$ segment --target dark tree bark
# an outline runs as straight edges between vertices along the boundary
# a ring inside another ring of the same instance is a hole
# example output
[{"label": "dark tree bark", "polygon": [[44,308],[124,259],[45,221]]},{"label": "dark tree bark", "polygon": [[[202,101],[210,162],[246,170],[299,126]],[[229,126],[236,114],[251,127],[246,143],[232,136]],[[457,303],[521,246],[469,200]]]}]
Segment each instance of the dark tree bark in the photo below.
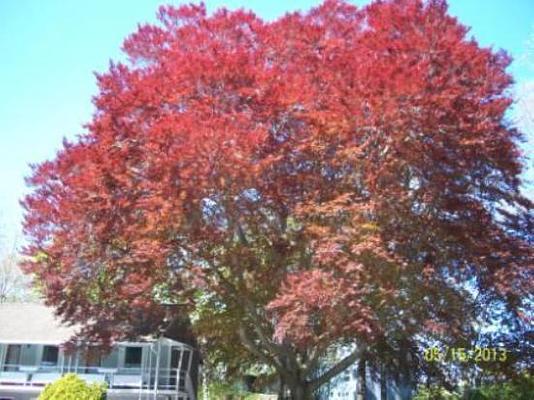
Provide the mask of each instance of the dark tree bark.
[{"label": "dark tree bark", "polygon": [[279,379],[279,385],[278,398],[281,400],[286,400],[286,389],[285,382],[283,376],[280,376]]},{"label": "dark tree bark", "polygon": [[383,400],[387,400],[387,391],[388,387],[387,386],[388,382],[387,378],[388,378],[386,370],[386,367],[384,363],[381,364],[380,377],[380,399]]},{"label": "dark tree bark", "polygon": [[358,362],[357,371],[357,376],[358,378],[357,383],[356,400],[365,400],[366,392],[366,359],[364,355],[363,355]]},{"label": "dark tree bark", "polygon": [[291,396],[291,400],[311,400],[313,399],[312,394],[313,394],[310,389],[309,385],[304,382],[296,382],[290,385]]}]

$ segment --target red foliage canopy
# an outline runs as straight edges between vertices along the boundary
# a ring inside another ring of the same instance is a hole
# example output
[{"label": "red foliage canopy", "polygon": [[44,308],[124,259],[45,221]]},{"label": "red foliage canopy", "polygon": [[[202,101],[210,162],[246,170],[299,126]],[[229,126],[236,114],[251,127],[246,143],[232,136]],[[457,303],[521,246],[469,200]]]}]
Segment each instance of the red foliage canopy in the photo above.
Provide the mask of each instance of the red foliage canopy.
[{"label": "red foliage canopy", "polygon": [[[506,53],[491,51],[466,38],[467,29],[448,14],[445,1],[387,0],[359,9],[343,1],[329,0],[305,14],[290,14],[268,24],[249,12],[220,10],[208,16],[204,5],[160,8],[160,26],[144,25],[123,44],[132,63],[111,65],[108,72],[97,77],[101,93],[93,100],[97,110],[86,132],[74,143],[66,143],[55,159],[37,166],[28,181],[34,191],[23,201],[27,210],[25,227],[30,243],[26,252],[34,258],[25,267],[40,278],[48,300],[67,321],[84,322],[87,334],[110,338],[154,329],[163,319],[162,301],[186,303],[196,319],[199,332],[223,346],[233,340],[292,379],[307,379],[317,357],[336,342],[371,342],[394,332],[442,335],[465,334],[474,316],[475,303],[464,282],[489,297],[503,300],[517,309],[531,285],[528,268],[532,257],[522,224],[532,205],[519,194],[520,155],[516,142],[521,136],[503,118],[512,101],[507,91],[512,80],[505,70],[510,61]],[[305,373],[290,375],[295,364]]]}]

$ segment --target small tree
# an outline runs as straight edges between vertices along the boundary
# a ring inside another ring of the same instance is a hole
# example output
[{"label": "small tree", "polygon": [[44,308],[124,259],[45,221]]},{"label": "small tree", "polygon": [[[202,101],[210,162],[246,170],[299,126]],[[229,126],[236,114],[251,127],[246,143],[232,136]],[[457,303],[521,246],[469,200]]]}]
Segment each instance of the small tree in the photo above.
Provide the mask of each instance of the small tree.
[{"label": "small tree", "polygon": [[39,397],[38,400],[54,400],[58,399],[67,400],[101,400],[105,399],[106,388],[105,385],[97,384],[96,383],[90,384],[87,383],[75,374],[67,374],[53,383],[47,385]]},{"label": "small tree", "polygon": [[0,254],[0,303],[15,301],[28,301],[35,298],[34,294],[31,287],[31,281],[28,276],[25,276],[19,266],[21,261],[19,256],[14,252],[2,251]]}]

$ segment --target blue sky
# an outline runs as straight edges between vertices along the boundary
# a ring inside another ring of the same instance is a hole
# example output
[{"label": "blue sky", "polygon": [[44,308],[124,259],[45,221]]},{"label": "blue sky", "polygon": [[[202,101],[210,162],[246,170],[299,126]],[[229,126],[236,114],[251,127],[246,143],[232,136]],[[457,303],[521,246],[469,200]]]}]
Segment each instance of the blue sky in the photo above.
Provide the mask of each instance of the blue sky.
[{"label": "blue sky", "polygon": [[[135,30],[138,23],[155,21],[155,13],[162,0],[94,0],[90,1],[36,0],[0,0],[0,91],[2,98],[0,105],[0,230],[4,243],[11,243],[16,239],[21,242],[20,225],[22,210],[18,202],[26,191],[23,179],[30,171],[28,164],[52,158],[59,147],[63,137],[73,137],[82,131],[82,125],[90,120],[93,110],[91,98],[97,92],[93,72],[106,70],[110,59],[122,58],[120,49],[123,39]],[[506,49],[516,60],[510,70],[516,79],[517,111],[511,115],[530,136],[530,142],[523,148],[533,150],[534,136],[534,0],[450,0],[450,13],[458,17],[461,22],[472,28],[471,32],[482,45]],[[266,19],[273,19],[288,11],[299,9],[305,10],[321,1],[218,0],[205,2],[210,10],[223,6],[233,8],[245,6]],[[352,1],[360,6],[369,2],[364,0]],[[534,179],[531,169],[528,175],[529,179]],[[181,4],[179,0],[170,4]]]}]

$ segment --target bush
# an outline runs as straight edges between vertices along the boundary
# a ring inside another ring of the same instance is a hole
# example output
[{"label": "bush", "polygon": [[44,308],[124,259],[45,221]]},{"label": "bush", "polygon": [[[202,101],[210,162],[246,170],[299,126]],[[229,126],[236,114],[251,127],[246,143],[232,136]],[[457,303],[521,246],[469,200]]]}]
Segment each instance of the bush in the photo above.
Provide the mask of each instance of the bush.
[{"label": "bush", "polygon": [[412,400],[460,400],[460,396],[458,394],[449,391],[440,386],[433,385],[428,387],[422,385],[418,387],[417,392]]},{"label": "bush", "polygon": [[534,399],[534,377],[529,375],[524,376],[510,380],[506,382],[500,382],[485,384],[476,388],[471,388],[467,387],[462,390],[451,392],[438,385],[433,385],[429,387],[423,386],[419,386],[416,394],[412,400],[506,400],[530,400]]},{"label": "bush", "polygon": [[[227,383],[214,382],[209,384],[207,389],[209,393],[209,400],[226,400],[233,399],[237,400],[245,396],[245,393],[241,390],[235,385]],[[203,393],[204,388],[203,386],[199,393]]]},{"label": "bush", "polygon": [[467,398],[469,400],[530,400],[534,398],[534,378],[531,376],[524,376],[514,381],[485,385],[480,388],[474,389],[469,392]]},{"label": "bush", "polygon": [[[208,385],[209,400],[262,400],[266,396],[262,394],[254,393],[247,392],[239,387],[239,385],[231,384],[227,383],[213,382]],[[204,386],[201,386],[199,392],[199,398],[202,398],[205,388]]]},{"label": "bush", "polygon": [[106,397],[106,385],[92,384],[87,383],[75,374],[67,374],[49,385],[48,384],[37,400],[104,400]]}]

